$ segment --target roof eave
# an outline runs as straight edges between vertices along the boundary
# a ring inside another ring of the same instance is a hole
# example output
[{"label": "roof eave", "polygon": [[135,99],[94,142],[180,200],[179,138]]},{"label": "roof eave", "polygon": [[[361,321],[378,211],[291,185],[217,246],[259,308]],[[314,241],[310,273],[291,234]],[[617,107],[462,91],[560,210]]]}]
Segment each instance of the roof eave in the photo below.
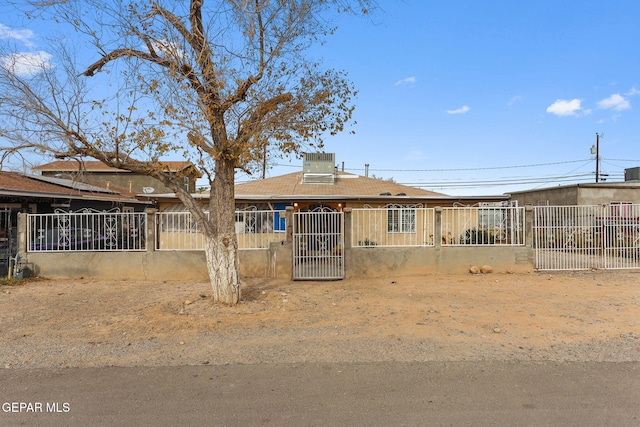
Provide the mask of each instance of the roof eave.
[{"label": "roof eave", "polygon": [[383,195],[295,195],[236,195],[235,200],[290,200],[294,199],[299,200],[378,200],[385,199],[394,200],[398,199],[409,200],[445,200],[449,201],[462,200],[508,200],[510,195],[480,196],[451,196],[447,195],[439,196]]},{"label": "roof eave", "polygon": [[34,192],[10,190],[0,190],[0,197],[20,197],[33,198],[56,199],[64,199],[102,201],[108,201],[126,203],[130,203],[149,204],[150,202],[133,198],[127,198],[109,197],[78,194],[61,194],[41,192]]}]

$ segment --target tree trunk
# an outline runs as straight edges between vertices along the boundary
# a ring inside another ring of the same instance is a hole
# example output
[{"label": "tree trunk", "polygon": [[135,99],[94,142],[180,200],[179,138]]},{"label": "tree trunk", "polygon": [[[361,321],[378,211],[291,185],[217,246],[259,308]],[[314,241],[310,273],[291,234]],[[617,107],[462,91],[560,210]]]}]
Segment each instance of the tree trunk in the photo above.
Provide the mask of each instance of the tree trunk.
[{"label": "tree trunk", "polygon": [[237,237],[235,230],[234,164],[231,160],[221,159],[216,162],[216,171],[214,179],[211,184],[210,203],[210,214],[211,236],[206,235],[204,243],[207,267],[212,287],[214,302],[219,302],[234,305],[238,303],[241,297],[240,288],[238,249]]},{"label": "tree trunk", "polygon": [[233,305],[237,304],[240,300],[241,295],[240,286],[237,251],[237,243],[235,234],[231,235],[227,233],[223,233],[216,238],[206,238],[204,243],[206,258],[207,268],[211,283],[213,292],[213,301]]}]

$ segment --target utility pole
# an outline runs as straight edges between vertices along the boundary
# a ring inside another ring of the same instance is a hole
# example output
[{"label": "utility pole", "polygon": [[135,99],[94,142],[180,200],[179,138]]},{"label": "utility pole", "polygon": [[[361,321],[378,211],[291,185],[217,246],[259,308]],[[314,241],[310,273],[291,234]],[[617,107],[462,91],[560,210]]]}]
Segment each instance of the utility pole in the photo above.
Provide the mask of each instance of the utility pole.
[{"label": "utility pole", "polygon": [[596,160],[595,167],[595,182],[598,183],[599,181],[599,142],[600,136],[597,132],[596,135],[596,142],[595,146],[592,147],[591,152],[591,153],[596,155],[595,160]]},{"label": "utility pole", "polygon": [[267,157],[267,145],[265,144],[263,148],[262,168],[262,179],[265,179],[266,177]]},{"label": "utility pole", "polygon": [[596,156],[595,175],[595,182],[598,183],[599,181],[599,135],[600,134],[596,133]]}]

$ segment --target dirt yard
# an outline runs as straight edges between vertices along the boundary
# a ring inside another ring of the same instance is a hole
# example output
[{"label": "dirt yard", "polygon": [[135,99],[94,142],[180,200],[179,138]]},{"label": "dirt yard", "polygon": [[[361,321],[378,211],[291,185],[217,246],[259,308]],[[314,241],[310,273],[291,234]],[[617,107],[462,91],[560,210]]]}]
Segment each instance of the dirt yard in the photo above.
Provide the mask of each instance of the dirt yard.
[{"label": "dirt yard", "polygon": [[6,368],[117,366],[157,366],[203,364],[323,362],[509,360],[640,361],[640,273],[593,272],[422,276],[326,282],[294,282],[247,278],[243,283],[243,302],[234,308],[212,304],[209,283],[71,280],[67,281],[39,279],[14,286],[0,286],[0,359]]}]

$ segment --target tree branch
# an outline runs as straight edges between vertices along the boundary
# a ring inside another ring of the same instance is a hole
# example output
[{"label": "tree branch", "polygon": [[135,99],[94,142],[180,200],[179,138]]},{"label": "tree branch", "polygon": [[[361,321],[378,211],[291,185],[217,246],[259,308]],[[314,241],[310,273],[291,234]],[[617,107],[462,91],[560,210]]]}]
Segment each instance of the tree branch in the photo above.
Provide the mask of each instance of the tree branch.
[{"label": "tree branch", "polygon": [[262,11],[259,0],[255,0],[255,8],[256,18],[258,25],[259,53],[259,64],[258,73],[254,76],[249,76],[243,83],[239,85],[234,95],[226,100],[222,107],[222,111],[225,111],[233,105],[245,99],[250,87],[262,79],[265,68],[265,29],[263,24]]},{"label": "tree branch", "polygon": [[119,58],[126,57],[135,57],[152,62],[167,68],[171,67],[172,62],[153,54],[137,50],[126,48],[121,49],[117,49],[105,55],[97,61],[90,65],[82,74],[89,77],[94,76],[96,72],[100,72],[105,65],[110,62]]},{"label": "tree branch", "polygon": [[201,68],[203,78],[206,83],[203,85],[197,78],[191,66],[184,64],[181,67],[182,73],[189,81],[193,89],[202,97],[210,97],[214,104],[218,104],[220,99],[220,95],[217,89],[218,83],[211,60],[213,54],[204,33],[201,10],[202,6],[202,0],[192,0],[191,2],[189,19],[192,27],[191,33],[179,18],[172,13],[158,4],[154,4],[152,8],[155,13],[161,16],[179,32],[185,40],[197,54],[197,60]]},{"label": "tree branch", "polygon": [[[293,95],[289,93],[277,95],[259,104],[254,110],[247,121],[246,120],[247,125],[240,128],[237,139],[242,142],[248,141],[255,133],[266,116],[277,109],[281,104],[289,102],[293,99]],[[242,144],[236,144],[236,148],[242,148]]]}]

